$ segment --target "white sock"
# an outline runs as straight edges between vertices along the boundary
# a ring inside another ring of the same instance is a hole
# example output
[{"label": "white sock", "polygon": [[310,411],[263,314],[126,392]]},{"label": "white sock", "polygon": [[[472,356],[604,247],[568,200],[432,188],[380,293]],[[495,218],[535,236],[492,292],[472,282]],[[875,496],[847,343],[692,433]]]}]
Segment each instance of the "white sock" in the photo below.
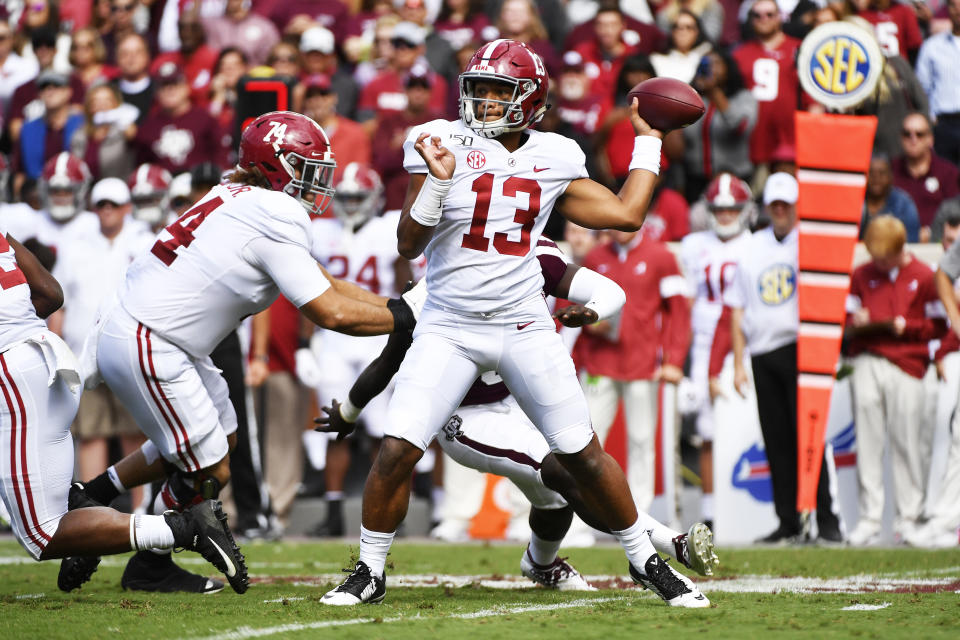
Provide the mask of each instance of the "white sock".
[{"label": "white sock", "polygon": [[369,568],[372,574],[383,576],[387,556],[396,532],[386,533],[371,531],[361,525],[359,560],[365,563]]},{"label": "white sock", "polygon": [[714,519],[714,497],[712,493],[704,493],[702,496],[701,505],[702,519],[705,521]]},{"label": "white sock", "polygon": [[[660,553],[675,557],[676,553],[673,539],[682,533],[664,525],[645,512],[639,510],[638,515],[638,523],[649,532],[650,539],[655,549]],[[639,570],[643,567],[637,567]]]},{"label": "white sock", "polygon": [[648,528],[644,526],[642,518],[638,518],[636,522],[627,529],[620,531],[612,531],[623,547],[629,561],[638,572],[645,574],[645,565],[648,559],[657,552],[651,541]]},{"label": "white sock", "polygon": [[545,540],[537,536],[536,532],[531,532],[531,537],[528,549],[530,557],[535,564],[542,566],[548,566],[557,558],[562,540],[555,541]]},{"label": "white sock", "polygon": [[139,550],[170,549],[174,544],[174,535],[163,516],[141,515],[131,515],[133,535],[132,547]]},{"label": "white sock", "polygon": [[326,462],[326,455],[329,438],[327,434],[310,430],[302,432],[302,440],[309,463],[314,470],[321,471],[325,468]]},{"label": "white sock", "polygon": [[116,471],[115,466],[111,465],[107,470],[107,474],[112,484],[118,492],[122,494],[126,492],[126,489],[120,480]]},{"label": "white sock", "polygon": [[344,495],[343,491],[327,491],[324,496],[325,500],[329,502],[330,501],[339,501],[343,500]]},{"label": "white sock", "polygon": [[443,510],[445,497],[445,493],[443,487],[438,487],[434,486],[431,491],[432,504],[431,517],[432,520],[438,522],[443,519]]}]

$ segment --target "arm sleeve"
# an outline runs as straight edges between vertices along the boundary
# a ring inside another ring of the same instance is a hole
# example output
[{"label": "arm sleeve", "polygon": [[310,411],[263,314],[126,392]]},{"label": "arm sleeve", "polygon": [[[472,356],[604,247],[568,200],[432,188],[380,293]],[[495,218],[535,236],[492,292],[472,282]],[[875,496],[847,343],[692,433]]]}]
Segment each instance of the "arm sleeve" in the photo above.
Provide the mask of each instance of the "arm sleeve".
[{"label": "arm sleeve", "polygon": [[612,280],[600,274],[585,267],[581,267],[574,275],[570,283],[568,300],[575,303],[584,305],[597,313],[599,320],[603,320],[619,312],[626,301],[626,295],[622,288]]},{"label": "arm sleeve", "polygon": [[955,331],[949,331],[942,339],[939,347],[934,356],[934,360],[937,361],[942,360],[946,355],[960,350],[960,337],[958,337]]},{"label": "arm sleeve", "polygon": [[542,237],[537,243],[535,250],[544,280],[543,291],[549,295],[556,295],[556,289],[563,277],[570,263],[569,259],[552,240]]},{"label": "arm sleeve", "polygon": [[305,248],[297,245],[275,241],[264,237],[259,237],[252,240],[243,247],[242,256],[251,265],[267,273],[277,285],[282,293],[297,309],[322,294],[330,287],[330,283],[324,276],[317,263]]},{"label": "arm sleeve", "polygon": [[943,336],[947,329],[946,311],[937,293],[932,274],[922,285],[924,292],[924,301],[923,317],[906,318],[906,323],[903,338],[908,340],[927,341]]}]

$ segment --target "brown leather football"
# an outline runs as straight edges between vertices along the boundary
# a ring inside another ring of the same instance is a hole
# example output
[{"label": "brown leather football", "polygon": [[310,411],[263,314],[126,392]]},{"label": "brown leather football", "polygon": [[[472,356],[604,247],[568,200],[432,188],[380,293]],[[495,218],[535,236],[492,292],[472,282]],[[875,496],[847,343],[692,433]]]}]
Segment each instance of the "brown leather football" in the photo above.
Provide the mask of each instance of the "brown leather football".
[{"label": "brown leather football", "polygon": [[685,82],[670,78],[650,78],[634,86],[628,94],[628,103],[632,103],[634,97],[638,98],[638,111],[640,116],[655,129],[663,131],[685,127],[697,121],[705,112],[704,103],[695,89]]}]

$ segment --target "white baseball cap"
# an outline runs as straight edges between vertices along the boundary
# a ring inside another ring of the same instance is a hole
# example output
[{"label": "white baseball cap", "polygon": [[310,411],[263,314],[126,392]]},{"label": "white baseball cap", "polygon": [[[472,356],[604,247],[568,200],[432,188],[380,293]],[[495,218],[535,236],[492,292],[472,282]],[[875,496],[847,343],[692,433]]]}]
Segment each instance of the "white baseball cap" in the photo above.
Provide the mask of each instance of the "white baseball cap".
[{"label": "white baseball cap", "polygon": [[796,204],[798,197],[798,184],[795,178],[790,174],[783,172],[778,172],[769,176],[764,186],[763,197],[764,204],[768,205],[776,201],[781,201],[791,204]]},{"label": "white baseball cap", "polygon": [[92,190],[90,200],[95,207],[97,203],[104,201],[108,201],[117,205],[124,205],[130,202],[131,198],[130,190],[125,182],[119,178],[109,177],[101,180],[95,184]]},{"label": "white baseball cap", "polygon": [[301,36],[300,43],[300,50],[305,53],[313,51],[317,51],[326,54],[330,54],[334,52],[335,44],[335,38],[331,31],[321,26],[308,28]]},{"label": "white baseball cap", "polygon": [[426,35],[422,27],[412,22],[404,21],[396,24],[391,35],[391,39],[397,39],[402,40],[414,46],[419,46],[424,44]]}]

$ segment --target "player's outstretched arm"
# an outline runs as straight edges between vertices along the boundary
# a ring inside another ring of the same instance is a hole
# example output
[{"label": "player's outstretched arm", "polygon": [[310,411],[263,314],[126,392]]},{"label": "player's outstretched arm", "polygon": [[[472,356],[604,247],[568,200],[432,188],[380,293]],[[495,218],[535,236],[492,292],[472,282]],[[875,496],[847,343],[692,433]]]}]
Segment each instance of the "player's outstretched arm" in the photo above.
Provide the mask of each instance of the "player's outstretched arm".
[{"label": "player's outstretched arm", "polygon": [[633,231],[642,227],[659,173],[660,152],[664,132],[653,129],[638,115],[637,101],[635,98],[630,109],[632,122],[636,135],[629,176],[618,194],[614,194],[602,185],[588,178],[577,179],[570,183],[556,206],[565,218],[581,226],[593,229],[616,229],[624,231]]},{"label": "player's outstretched arm", "polygon": [[40,318],[46,318],[61,307],[64,301],[62,288],[55,278],[45,269],[34,255],[20,243],[7,234],[6,239],[15,252],[15,258],[18,266],[24,275],[30,288],[32,302]]},{"label": "player's outstretched arm", "polygon": [[372,304],[344,295],[332,287],[300,307],[300,311],[310,320],[321,327],[349,335],[358,336],[382,335],[396,331],[411,330],[415,325],[415,317],[410,307],[402,299],[389,299],[386,305]]},{"label": "player's outstretched arm", "polygon": [[373,293],[353,283],[332,277],[324,267],[320,266],[321,271],[326,279],[329,281],[333,289],[339,293],[350,298],[378,306],[386,306],[388,302],[388,298]]},{"label": "player's outstretched arm", "polygon": [[439,222],[442,214],[443,201],[449,191],[456,164],[454,154],[440,144],[441,138],[424,133],[419,136],[414,147],[427,164],[429,174],[411,174],[398,228],[398,252],[405,258],[412,260],[420,256],[432,237],[436,226]]}]

